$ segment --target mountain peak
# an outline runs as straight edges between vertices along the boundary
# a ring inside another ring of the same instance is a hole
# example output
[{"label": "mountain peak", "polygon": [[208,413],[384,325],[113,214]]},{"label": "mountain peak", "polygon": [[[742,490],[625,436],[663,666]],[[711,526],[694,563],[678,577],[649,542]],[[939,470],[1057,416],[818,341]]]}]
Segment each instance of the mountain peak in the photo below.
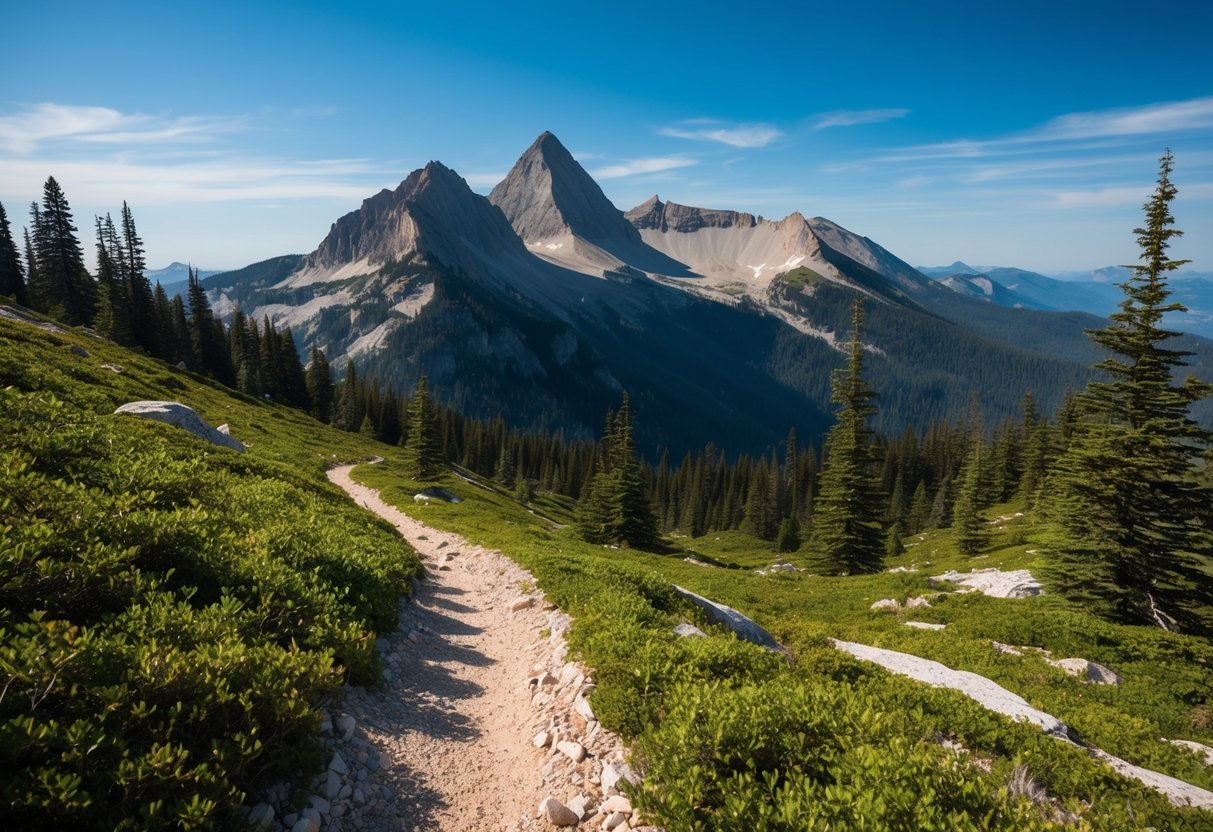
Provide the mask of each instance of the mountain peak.
[{"label": "mountain peak", "polygon": [[619,210],[610,202],[597,184],[552,133],[544,131],[520,157],[505,179],[494,188],[488,199],[501,209],[520,237],[530,244],[571,233],[598,245],[621,240],[638,243],[638,235]]}]

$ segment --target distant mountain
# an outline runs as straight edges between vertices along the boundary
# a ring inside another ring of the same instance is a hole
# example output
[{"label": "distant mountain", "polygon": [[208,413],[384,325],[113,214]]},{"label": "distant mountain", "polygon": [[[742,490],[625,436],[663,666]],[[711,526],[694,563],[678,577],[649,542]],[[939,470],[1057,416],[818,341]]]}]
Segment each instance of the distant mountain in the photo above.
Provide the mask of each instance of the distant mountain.
[{"label": "distant mountain", "polygon": [[[189,265],[178,261],[174,261],[164,268],[145,271],[145,275],[153,285],[159,282],[170,298],[175,295],[184,293],[187,285]],[[212,270],[198,270],[200,280],[221,272]]]},{"label": "distant mountain", "polygon": [[[978,296],[977,289],[984,279],[1005,291],[986,292],[987,299],[996,304],[1057,311],[1080,311],[1103,317],[1115,311],[1124,296],[1118,285],[1132,276],[1130,270],[1120,266],[1109,266],[1082,272],[1067,272],[1052,277],[1021,269],[1005,267],[979,267],[976,274],[952,273],[949,267],[920,267],[919,271],[932,276],[938,283],[968,296]],[[1171,313],[1166,319],[1169,326],[1196,335],[1213,338],[1213,280],[1198,273],[1178,271],[1168,276],[1174,299],[1188,307],[1187,313]]]},{"label": "distant mountain", "polygon": [[457,173],[434,161],[408,175],[395,190],[383,190],[337,221],[312,253],[276,258],[203,281],[222,315],[236,308],[291,326],[302,348],[321,347],[339,372],[347,360],[399,390],[409,390],[423,370],[441,397],[474,417],[502,415],[514,426],[563,429],[569,437],[597,435],[605,412],[628,389],[638,421],[638,440],[649,453],[662,446],[677,454],[711,441],[735,451],[758,451],[778,443],[792,425],[806,437],[817,437],[830,421],[830,373],[842,364],[840,343],[847,335],[851,299],[867,299],[865,342],[871,350],[868,373],[881,394],[878,426],[886,432],[964,415],[970,391],[979,391],[990,420],[1011,416],[1029,388],[1047,410],[1087,380],[1095,353],[1082,331],[1094,318],[1009,308],[939,286],[876,243],[821,217],[807,219],[797,212],[775,222],[739,212],[691,207],[653,198],[625,213],[617,209],[553,134],[543,133],[487,198],[474,193]]}]

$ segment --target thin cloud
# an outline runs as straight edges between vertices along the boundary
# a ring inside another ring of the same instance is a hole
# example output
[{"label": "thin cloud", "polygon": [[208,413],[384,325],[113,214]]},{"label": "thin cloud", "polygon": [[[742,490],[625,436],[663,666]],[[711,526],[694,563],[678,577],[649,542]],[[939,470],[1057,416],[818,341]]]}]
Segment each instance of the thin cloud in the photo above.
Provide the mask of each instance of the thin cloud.
[{"label": "thin cloud", "polygon": [[641,159],[629,160],[620,164],[603,167],[592,172],[592,176],[596,179],[611,179],[643,174],[652,174],[692,166],[697,164],[696,160],[683,157],[654,157]]},{"label": "thin cloud", "polygon": [[[1141,186],[1109,187],[1090,190],[1069,190],[1051,194],[1048,203],[1051,207],[1067,209],[1072,208],[1113,207],[1139,205],[1147,201],[1153,186],[1143,185]],[[1195,183],[1186,185],[1180,191],[1181,198],[1188,200],[1204,200],[1213,197],[1213,183]]]},{"label": "thin cloud", "polygon": [[813,132],[836,127],[845,127],[885,122],[905,117],[911,110],[904,108],[878,108],[874,109],[847,111],[837,111],[820,114],[811,119]]},{"label": "thin cloud", "polygon": [[[709,126],[717,123],[707,120],[697,119],[685,122],[679,127],[663,127],[658,130],[659,135],[687,140],[719,143],[738,148],[758,148],[763,147],[784,136],[783,132],[771,125],[760,123],[739,124],[734,126]],[[696,129],[685,129],[692,126],[705,125]]]},{"label": "thin cloud", "polygon": [[173,117],[161,115],[129,114],[105,107],[67,105],[44,103],[29,107],[18,113],[0,116],[0,148],[16,154],[30,154],[49,143],[113,144],[157,144],[207,140],[218,133],[240,129],[244,119],[215,117]]},{"label": "thin cloud", "polygon": [[1064,139],[1082,139],[1155,134],[1213,127],[1213,96],[1182,101],[1158,103],[1139,107],[1123,108],[1103,111],[1067,114],[1049,121],[1038,130],[1021,137],[1018,141],[1046,141]]}]

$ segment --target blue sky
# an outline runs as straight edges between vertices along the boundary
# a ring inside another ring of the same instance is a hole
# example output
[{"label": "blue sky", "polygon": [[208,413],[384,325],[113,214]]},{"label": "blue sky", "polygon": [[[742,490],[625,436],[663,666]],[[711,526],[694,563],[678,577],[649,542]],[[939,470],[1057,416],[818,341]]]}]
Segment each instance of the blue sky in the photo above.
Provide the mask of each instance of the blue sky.
[{"label": "blue sky", "polygon": [[795,210],[831,218],[912,262],[1016,265],[1048,272],[1130,262],[1137,256],[1133,237],[1164,146],[1176,153],[1176,219],[1187,233],[1172,252],[1213,271],[1213,2],[1186,0],[1148,9],[1135,2],[867,3],[605,3],[587,11],[573,4],[451,2],[158,4],[28,3],[1,12],[0,197],[19,229],[47,174],[60,179],[86,238],[94,215],[131,203],[153,267],[184,259],[209,268],[231,268],[273,255],[313,250],[334,219],[430,159],[442,160],[485,194],[541,130],[555,132],[623,210],[656,193],[675,202],[781,216]]}]

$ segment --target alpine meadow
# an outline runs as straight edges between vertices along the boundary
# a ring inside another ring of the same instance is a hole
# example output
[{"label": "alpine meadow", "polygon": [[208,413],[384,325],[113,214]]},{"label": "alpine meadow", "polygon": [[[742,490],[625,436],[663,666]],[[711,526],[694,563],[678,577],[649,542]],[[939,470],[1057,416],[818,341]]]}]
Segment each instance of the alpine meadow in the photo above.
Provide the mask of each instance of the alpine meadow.
[{"label": "alpine meadow", "polygon": [[[0,105],[0,830],[330,832],[751,832],[1213,829],[1213,94],[1206,50],[1213,10],[1180,5],[1164,17],[1092,2],[1007,13],[875,2],[861,12],[827,6],[541,8],[353,4],[343,9],[244,7],[221,0],[213,9],[20,7],[3,12],[12,47],[0,53],[13,92]],[[1146,78],[1131,59],[1145,43],[1165,43]]]}]

